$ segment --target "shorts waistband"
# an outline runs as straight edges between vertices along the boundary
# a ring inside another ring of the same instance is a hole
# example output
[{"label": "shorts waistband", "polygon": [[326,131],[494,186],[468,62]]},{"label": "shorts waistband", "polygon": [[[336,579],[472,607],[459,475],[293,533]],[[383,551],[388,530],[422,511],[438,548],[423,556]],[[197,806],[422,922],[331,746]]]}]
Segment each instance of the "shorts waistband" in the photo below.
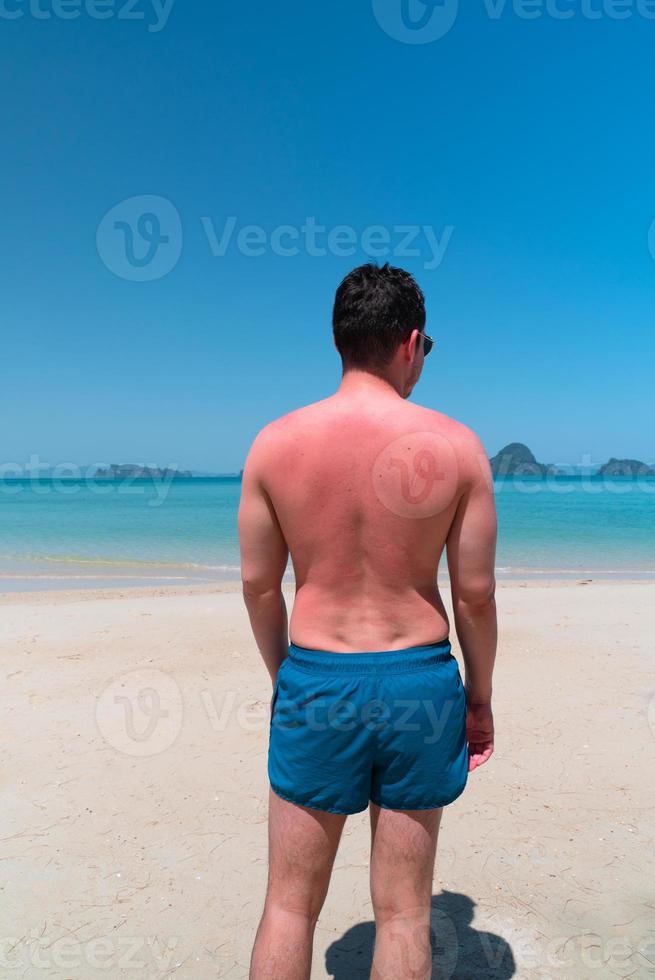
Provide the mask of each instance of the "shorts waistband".
[{"label": "shorts waistband", "polygon": [[448,638],[436,643],[389,651],[354,653],[338,653],[301,647],[291,643],[288,649],[288,659],[295,666],[311,671],[321,671],[351,673],[403,672],[421,669],[452,659],[450,642]]}]

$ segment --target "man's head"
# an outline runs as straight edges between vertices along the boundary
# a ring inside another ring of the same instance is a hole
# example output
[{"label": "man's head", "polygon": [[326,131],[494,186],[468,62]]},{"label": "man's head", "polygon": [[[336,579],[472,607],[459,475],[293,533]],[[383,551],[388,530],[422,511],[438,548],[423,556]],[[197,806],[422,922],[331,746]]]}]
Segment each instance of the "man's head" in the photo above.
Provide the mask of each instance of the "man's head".
[{"label": "man's head", "polygon": [[416,281],[408,272],[385,264],[382,268],[372,264],[366,264],[355,269],[341,282],[336,294],[333,315],[333,328],[335,345],[342,359],[344,371],[360,370],[393,379],[403,395],[407,396],[418,380],[423,366],[425,342],[422,337],[426,320],[424,296]]}]

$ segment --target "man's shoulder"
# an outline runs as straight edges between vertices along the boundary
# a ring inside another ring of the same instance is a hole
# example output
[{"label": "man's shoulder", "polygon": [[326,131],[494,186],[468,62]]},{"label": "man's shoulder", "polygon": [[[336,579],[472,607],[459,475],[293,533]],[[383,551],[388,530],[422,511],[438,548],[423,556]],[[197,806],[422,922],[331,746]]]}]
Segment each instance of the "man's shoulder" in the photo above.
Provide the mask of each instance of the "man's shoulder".
[{"label": "man's shoulder", "polygon": [[438,411],[422,406],[416,406],[425,421],[426,429],[442,435],[463,451],[470,451],[476,453],[482,448],[482,443],[478,435],[470,427],[454,418]]},{"label": "man's shoulder", "polygon": [[431,431],[447,442],[450,449],[449,454],[456,463],[461,483],[465,486],[475,484],[482,478],[488,482],[490,478],[489,460],[484,446],[478,434],[467,425],[443,413],[430,409],[421,407],[420,417],[422,417],[426,431]]},{"label": "man's shoulder", "polygon": [[279,450],[282,444],[292,441],[302,434],[308,425],[317,420],[321,413],[321,409],[325,402],[321,401],[297,408],[269,422],[259,431],[254,440],[251,449],[251,454],[266,455]]}]

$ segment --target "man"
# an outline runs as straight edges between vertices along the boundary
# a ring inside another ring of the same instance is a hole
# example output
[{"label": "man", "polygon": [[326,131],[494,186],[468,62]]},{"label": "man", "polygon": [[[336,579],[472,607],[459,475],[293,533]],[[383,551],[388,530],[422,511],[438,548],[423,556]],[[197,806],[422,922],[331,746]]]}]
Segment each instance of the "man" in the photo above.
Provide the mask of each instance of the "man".
[{"label": "man", "polygon": [[[268,892],[252,956],[250,980],[305,980],[310,976],[313,933],[324,900],[346,815],[371,808],[371,892],[377,930],[372,975],[379,980],[417,980],[431,976],[429,917],[436,844],[442,809],[463,791],[469,771],[486,762],[493,751],[492,674],[496,645],[494,560],[496,523],[490,467],[482,444],[470,430],[444,415],[408,402],[434,341],[425,334],[425,298],[412,277],[401,269],[365,265],[350,272],[337,291],[333,317],[334,342],[343,362],[343,379],[335,395],[274,421],[257,436],[245,466],[239,520],[244,595],[255,639],[274,686],[271,710]],[[448,642],[449,622],[437,585],[437,568],[446,548],[456,628],[466,667],[465,688]],[[289,630],[281,583],[290,553],[297,588]]]}]

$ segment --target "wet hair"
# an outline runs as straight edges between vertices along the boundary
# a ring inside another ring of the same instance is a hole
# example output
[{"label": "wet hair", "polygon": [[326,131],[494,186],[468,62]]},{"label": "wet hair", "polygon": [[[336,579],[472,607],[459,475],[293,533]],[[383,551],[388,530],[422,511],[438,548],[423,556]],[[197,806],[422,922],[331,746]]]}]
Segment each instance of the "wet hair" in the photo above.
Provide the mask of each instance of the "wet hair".
[{"label": "wet hair", "polygon": [[407,340],[414,329],[423,331],[426,320],[424,294],[410,273],[386,264],[380,268],[374,264],[365,264],[350,272],[337,289],[333,313],[333,328],[335,343],[345,367],[380,369],[390,363],[399,345]]}]

